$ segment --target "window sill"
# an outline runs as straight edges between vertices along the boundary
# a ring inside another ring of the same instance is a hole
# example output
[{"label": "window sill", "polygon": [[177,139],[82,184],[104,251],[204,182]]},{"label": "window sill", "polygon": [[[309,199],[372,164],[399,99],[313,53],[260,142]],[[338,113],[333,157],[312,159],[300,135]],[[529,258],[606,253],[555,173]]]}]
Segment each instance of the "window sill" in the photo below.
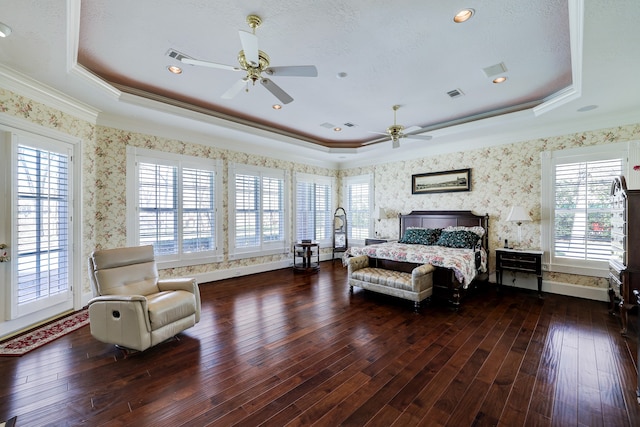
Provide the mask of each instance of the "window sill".
[{"label": "window sill", "polygon": [[177,260],[157,261],[157,266],[159,270],[172,268],[176,268],[207,264],[220,262],[224,260],[222,255],[215,255],[202,258],[193,258],[189,259]]},{"label": "window sill", "polygon": [[235,254],[229,254],[229,260],[236,260],[243,259],[260,257],[274,255],[286,255],[289,251],[282,248],[276,248],[278,249],[263,250],[243,252],[233,253]]}]

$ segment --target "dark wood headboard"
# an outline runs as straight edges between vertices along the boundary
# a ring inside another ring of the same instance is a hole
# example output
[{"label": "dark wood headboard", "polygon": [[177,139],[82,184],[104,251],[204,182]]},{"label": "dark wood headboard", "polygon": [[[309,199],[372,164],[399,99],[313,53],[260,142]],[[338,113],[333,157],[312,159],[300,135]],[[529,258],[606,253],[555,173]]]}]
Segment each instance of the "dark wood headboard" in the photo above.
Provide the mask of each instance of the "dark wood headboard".
[{"label": "dark wood headboard", "polygon": [[399,214],[400,223],[399,238],[402,238],[406,229],[410,227],[429,228],[444,228],[450,226],[465,226],[469,227],[476,226],[480,226],[486,230],[482,239],[482,245],[489,254],[488,238],[489,230],[489,218],[488,214],[482,215],[477,215],[469,211],[413,211],[408,214]]}]

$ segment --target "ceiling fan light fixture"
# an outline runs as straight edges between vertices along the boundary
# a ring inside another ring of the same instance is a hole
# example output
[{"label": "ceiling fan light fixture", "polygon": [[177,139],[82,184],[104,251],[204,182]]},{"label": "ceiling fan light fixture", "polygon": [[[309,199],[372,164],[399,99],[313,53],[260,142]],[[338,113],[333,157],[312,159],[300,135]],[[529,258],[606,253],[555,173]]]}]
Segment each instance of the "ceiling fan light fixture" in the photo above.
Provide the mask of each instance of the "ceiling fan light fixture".
[{"label": "ceiling fan light fixture", "polygon": [[460,11],[454,16],[453,21],[456,23],[462,23],[467,21],[473,16],[475,12],[474,9],[468,8],[469,9],[464,9]]},{"label": "ceiling fan light fixture", "polygon": [[239,31],[240,40],[242,47],[237,56],[239,67],[208,61],[200,60],[188,57],[172,49],[167,50],[167,55],[178,60],[184,64],[202,66],[233,71],[243,71],[247,74],[221,95],[222,99],[232,99],[243,89],[248,93],[250,81],[253,87],[258,82],[279,100],[280,104],[287,104],[293,101],[292,97],[270,79],[266,78],[261,74],[300,77],[317,77],[318,73],[316,67],[312,65],[292,66],[269,67],[269,58],[266,53],[258,49],[258,40],[254,31],[261,25],[262,21],[258,15],[249,15],[246,20],[253,33]]},{"label": "ceiling fan light fixture", "polygon": [[167,65],[167,70],[173,74],[179,75],[180,73],[181,75],[183,71],[182,68],[174,65],[169,65],[168,67]]}]

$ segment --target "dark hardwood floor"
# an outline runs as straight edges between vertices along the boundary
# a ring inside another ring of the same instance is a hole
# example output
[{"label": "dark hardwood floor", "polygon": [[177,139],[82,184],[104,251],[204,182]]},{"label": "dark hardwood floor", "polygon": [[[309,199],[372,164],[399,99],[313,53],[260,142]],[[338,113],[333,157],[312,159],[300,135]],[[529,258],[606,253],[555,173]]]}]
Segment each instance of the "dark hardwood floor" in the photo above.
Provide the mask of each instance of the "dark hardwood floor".
[{"label": "dark hardwood floor", "polygon": [[[457,313],[438,300],[414,314],[411,303],[359,290],[350,295],[346,285],[346,271],[339,263],[323,262],[319,274],[296,274],[288,269],[202,285],[202,322],[170,341],[127,357],[113,346],[95,341],[87,326],[22,357],[0,357],[0,420],[17,414],[17,426],[125,426],[285,425],[458,426],[640,426],[640,407],[636,401],[636,360],[637,330],[634,326],[627,339],[620,336],[618,319],[609,315],[605,303],[549,294],[542,301],[533,293],[508,287],[498,295],[493,286],[468,295]],[[633,313],[630,323],[638,320]]]}]

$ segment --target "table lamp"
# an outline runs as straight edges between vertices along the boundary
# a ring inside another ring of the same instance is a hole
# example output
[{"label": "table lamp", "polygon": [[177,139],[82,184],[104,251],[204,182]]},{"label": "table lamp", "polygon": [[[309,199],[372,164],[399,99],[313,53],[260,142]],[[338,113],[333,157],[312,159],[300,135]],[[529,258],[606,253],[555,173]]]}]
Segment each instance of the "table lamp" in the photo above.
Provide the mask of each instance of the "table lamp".
[{"label": "table lamp", "polygon": [[518,246],[520,246],[522,238],[521,237],[521,223],[527,221],[531,221],[530,216],[524,208],[520,206],[512,206],[506,221],[514,222],[518,225]]},{"label": "table lamp", "polygon": [[[380,207],[376,208],[374,208],[374,210],[372,214],[373,219],[377,220],[378,224],[382,219],[386,218],[386,214],[384,209]],[[378,234],[377,226],[375,232],[377,238]]]}]

